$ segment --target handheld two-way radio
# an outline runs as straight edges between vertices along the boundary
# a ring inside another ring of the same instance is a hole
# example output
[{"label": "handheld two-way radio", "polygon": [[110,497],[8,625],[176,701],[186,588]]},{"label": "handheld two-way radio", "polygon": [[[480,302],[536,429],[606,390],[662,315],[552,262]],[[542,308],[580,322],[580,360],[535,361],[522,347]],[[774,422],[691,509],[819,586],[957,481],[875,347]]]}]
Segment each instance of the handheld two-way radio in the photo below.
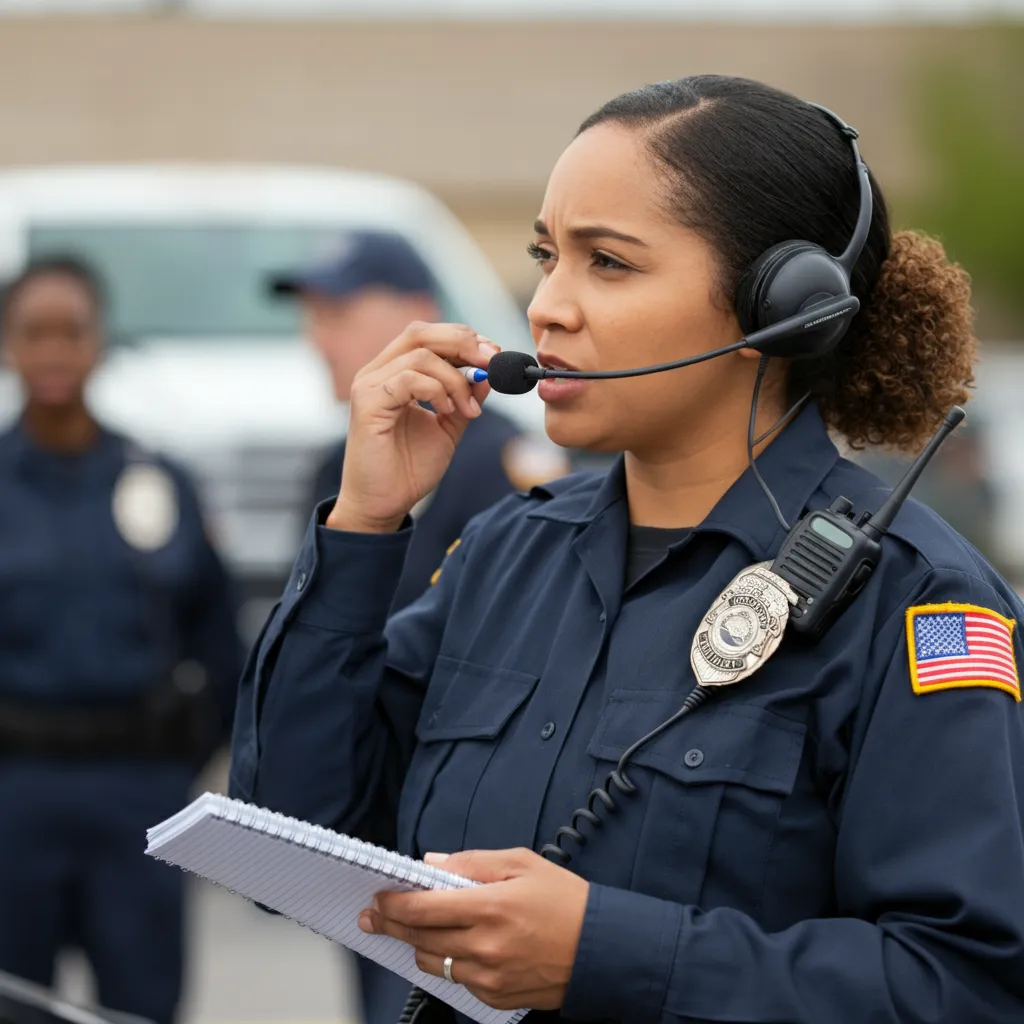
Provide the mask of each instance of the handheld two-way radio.
[{"label": "handheld two-way radio", "polygon": [[788,533],[770,569],[785,580],[798,595],[798,603],[790,609],[788,629],[811,640],[818,640],[861,589],[877,566],[882,554],[880,539],[887,531],[927,464],[948,435],[965,417],[964,409],[955,406],[947,415],[941,426],[876,513],[865,512],[854,522],[853,502],[845,497],[837,497],[828,509],[808,512]]}]

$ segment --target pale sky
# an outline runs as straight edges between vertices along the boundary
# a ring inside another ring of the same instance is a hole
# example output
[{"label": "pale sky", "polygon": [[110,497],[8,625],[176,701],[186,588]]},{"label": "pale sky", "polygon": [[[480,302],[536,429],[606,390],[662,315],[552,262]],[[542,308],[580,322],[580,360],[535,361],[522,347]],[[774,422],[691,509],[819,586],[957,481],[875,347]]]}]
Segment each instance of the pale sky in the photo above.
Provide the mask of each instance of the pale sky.
[{"label": "pale sky", "polygon": [[[907,20],[959,20],[997,16],[1024,17],[1024,0],[178,0],[178,6],[201,13],[220,16],[285,16],[331,15],[385,18],[409,16],[495,18],[590,17],[602,18],[657,17],[716,19],[851,21]],[[0,0],[0,13],[137,11],[174,5],[172,0]]]}]

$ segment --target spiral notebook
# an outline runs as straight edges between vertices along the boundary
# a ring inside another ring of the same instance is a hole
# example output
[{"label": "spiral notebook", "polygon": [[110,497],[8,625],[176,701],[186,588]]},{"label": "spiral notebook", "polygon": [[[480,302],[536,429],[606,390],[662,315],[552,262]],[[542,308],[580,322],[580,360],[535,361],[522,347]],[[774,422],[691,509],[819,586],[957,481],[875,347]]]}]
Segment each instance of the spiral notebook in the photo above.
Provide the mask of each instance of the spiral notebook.
[{"label": "spiral notebook", "polygon": [[413,947],[391,937],[367,934],[358,929],[357,918],[376,892],[461,888],[479,884],[442,869],[323,828],[217,794],[205,793],[181,811],[147,831],[146,853],[204,878],[271,909],[383,965],[481,1024],[516,1024],[528,1011],[496,1011],[474,997],[467,989],[423,972],[416,966]]}]

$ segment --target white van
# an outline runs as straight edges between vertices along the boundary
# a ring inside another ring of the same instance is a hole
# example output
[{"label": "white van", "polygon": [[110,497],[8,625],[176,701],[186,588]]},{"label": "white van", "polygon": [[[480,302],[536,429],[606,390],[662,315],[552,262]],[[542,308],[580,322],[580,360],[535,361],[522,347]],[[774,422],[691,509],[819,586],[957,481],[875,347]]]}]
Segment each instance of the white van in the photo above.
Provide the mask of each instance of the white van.
[{"label": "white van", "polygon": [[[506,348],[533,349],[524,317],[473,240],[444,204],[411,183],[372,174],[271,167],[81,166],[0,172],[0,281],[15,273],[30,256],[72,251],[95,263],[111,292],[111,349],[91,388],[91,404],[103,421],[180,460],[195,473],[226,559],[243,579],[277,581],[290,565],[301,531],[309,475],[321,449],[345,434],[345,409],[337,407],[315,353],[301,340],[295,305],[272,300],[265,290],[266,275],[304,265],[334,247],[347,228],[385,229],[400,233],[423,255],[439,283],[445,319],[470,324]],[[491,402],[531,431],[542,431],[543,410],[536,396],[494,396]],[[0,419],[9,420],[19,402],[10,374],[0,373]]]}]

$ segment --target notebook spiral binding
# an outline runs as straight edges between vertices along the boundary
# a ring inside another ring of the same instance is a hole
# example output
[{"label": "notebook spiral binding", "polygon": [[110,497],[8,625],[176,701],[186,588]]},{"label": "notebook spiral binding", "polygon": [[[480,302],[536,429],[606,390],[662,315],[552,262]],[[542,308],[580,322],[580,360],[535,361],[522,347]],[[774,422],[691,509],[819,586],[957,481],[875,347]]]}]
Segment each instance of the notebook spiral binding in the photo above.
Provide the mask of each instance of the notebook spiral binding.
[{"label": "notebook spiral binding", "polygon": [[[206,807],[212,817],[248,830],[260,832],[274,839],[305,848],[328,859],[345,861],[384,878],[406,882],[426,890],[441,885],[446,888],[463,888],[474,884],[465,878],[353,837],[344,837],[329,829],[218,794],[207,794]],[[167,860],[155,852],[156,859]]]}]

